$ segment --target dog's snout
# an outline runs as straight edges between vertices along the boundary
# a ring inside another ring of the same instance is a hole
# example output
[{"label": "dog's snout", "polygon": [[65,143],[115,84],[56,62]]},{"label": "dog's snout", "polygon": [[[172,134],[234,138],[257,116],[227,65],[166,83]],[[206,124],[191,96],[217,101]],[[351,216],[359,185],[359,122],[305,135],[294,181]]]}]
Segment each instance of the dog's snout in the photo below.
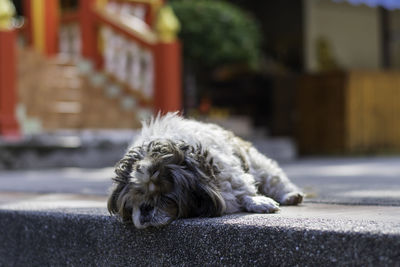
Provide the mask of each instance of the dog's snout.
[{"label": "dog's snout", "polygon": [[150,222],[150,221],[152,217],[151,210],[152,212],[153,208],[151,205],[145,204],[143,204],[139,206],[140,211],[140,215],[139,220],[142,225],[146,223]]},{"label": "dog's snout", "polygon": [[142,204],[141,206],[140,204],[140,211],[142,216],[146,216],[150,214],[149,213],[153,210],[153,207],[150,205],[146,204]]}]

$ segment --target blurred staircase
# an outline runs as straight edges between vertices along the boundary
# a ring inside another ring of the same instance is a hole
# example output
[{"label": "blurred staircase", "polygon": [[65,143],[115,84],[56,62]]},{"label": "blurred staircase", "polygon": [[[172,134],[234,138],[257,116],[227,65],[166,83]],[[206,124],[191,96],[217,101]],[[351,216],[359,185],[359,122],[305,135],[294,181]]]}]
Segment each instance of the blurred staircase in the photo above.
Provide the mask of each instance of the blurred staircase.
[{"label": "blurred staircase", "polygon": [[79,61],[75,64],[64,61],[60,58],[45,58],[33,50],[27,49],[20,49],[18,56],[18,69],[19,107],[18,116],[24,132],[33,132],[43,130],[49,131],[60,129],[83,129],[138,128],[140,124],[138,118],[138,105],[133,98],[122,91],[118,86],[107,80],[100,73],[96,73],[91,67],[89,62]]}]

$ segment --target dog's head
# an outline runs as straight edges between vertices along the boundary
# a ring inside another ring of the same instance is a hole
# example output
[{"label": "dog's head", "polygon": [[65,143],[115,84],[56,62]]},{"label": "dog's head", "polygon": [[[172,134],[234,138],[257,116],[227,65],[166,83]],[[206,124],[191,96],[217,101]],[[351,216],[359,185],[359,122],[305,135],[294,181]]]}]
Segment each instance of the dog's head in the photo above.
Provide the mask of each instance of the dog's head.
[{"label": "dog's head", "polygon": [[208,153],[199,146],[193,147],[180,142],[160,139],[141,146],[132,148],[116,165],[114,183],[114,187],[108,201],[108,209],[110,213],[119,215],[125,221],[132,221],[137,228],[144,228],[150,226],[160,226],[165,225],[177,218],[219,216],[225,209],[225,203],[219,192],[214,173],[218,171]]}]

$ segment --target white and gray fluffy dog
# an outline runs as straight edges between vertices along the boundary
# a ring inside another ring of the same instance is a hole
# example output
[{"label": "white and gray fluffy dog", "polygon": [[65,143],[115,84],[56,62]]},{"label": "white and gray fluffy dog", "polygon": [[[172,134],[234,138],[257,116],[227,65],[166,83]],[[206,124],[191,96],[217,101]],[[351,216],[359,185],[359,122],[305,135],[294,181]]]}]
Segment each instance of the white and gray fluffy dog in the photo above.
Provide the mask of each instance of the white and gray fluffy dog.
[{"label": "white and gray fluffy dog", "polygon": [[286,205],[295,205],[302,202],[303,194],[288,178],[276,162],[266,157],[259,152],[249,143],[216,125],[185,119],[175,113],[169,113],[163,117],[159,116],[144,124],[141,133],[121,160],[117,163],[115,171],[114,186],[108,201],[108,209],[110,213],[119,215],[124,221],[132,221],[137,228],[145,228],[149,226],[163,226],[178,218],[218,216],[241,211],[257,213],[272,213],[279,210],[279,204]]}]

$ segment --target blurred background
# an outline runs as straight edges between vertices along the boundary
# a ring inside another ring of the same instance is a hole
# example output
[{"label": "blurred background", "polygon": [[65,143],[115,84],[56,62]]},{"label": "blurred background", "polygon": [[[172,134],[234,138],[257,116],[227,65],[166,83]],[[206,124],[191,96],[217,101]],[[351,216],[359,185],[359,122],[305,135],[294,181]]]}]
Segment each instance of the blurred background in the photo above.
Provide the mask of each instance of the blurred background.
[{"label": "blurred background", "polygon": [[400,150],[400,2],[387,0],[304,0],[256,1],[233,0],[229,1],[191,0],[0,0],[0,168],[7,169],[77,166],[82,167],[112,166],[119,158],[140,128],[140,121],[158,112],[180,110],[186,116],[217,123],[254,142],[261,151],[279,160],[292,160],[305,156],[346,156],[397,155]]}]

